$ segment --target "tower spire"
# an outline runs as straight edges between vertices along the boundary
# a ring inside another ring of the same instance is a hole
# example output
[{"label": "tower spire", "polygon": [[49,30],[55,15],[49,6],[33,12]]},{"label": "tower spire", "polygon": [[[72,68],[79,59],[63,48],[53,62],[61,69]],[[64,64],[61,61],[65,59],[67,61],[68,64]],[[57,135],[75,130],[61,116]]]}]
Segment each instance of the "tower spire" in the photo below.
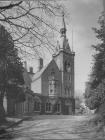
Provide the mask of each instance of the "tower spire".
[{"label": "tower spire", "polygon": [[61,37],[64,36],[66,36],[66,26],[64,16],[64,12],[62,12],[62,28],[60,29]]},{"label": "tower spire", "polygon": [[62,12],[62,28],[65,28],[66,29],[65,19],[64,14],[64,12]]}]

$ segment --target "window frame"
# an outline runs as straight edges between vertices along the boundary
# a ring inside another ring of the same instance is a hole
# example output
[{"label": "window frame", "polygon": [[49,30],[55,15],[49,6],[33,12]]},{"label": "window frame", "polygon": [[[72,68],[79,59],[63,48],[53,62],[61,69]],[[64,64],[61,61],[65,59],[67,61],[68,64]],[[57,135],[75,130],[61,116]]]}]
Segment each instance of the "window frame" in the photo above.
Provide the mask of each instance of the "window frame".
[{"label": "window frame", "polygon": [[[59,102],[56,104],[56,111],[57,113],[61,113],[61,102]],[[58,107],[59,104],[59,107]],[[58,109],[58,108],[60,108]]]},{"label": "window frame", "polygon": [[[52,106],[51,102],[46,102],[45,105],[45,112],[50,113],[52,112]],[[47,103],[48,105],[46,108]],[[49,105],[50,105],[50,106],[49,107]],[[50,109],[49,110],[49,108],[50,108]]]},{"label": "window frame", "polygon": [[[36,98],[34,98],[34,103],[33,108],[34,112],[41,112],[41,103],[40,99]],[[37,108],[35,110],[35,102],[37,107],[38,106],[39,108],[40,109],[36,110]]]}]

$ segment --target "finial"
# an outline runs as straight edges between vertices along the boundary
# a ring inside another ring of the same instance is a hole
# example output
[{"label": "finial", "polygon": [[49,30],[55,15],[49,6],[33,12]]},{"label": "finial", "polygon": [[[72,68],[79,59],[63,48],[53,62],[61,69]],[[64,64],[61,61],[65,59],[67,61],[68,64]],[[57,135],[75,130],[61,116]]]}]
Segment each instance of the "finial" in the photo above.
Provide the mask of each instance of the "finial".
[{"label": "finial", "polygon": [[64,11],[62,11],[62,26],[60,30],[61,34],[61,36],[66,36],[66,26],[64,16]]},{"label": "finial", "polygon": [[66,30],[66,26],[64,17],[65,15],[63,10],[62,12],[62,28],[65,28]]}]

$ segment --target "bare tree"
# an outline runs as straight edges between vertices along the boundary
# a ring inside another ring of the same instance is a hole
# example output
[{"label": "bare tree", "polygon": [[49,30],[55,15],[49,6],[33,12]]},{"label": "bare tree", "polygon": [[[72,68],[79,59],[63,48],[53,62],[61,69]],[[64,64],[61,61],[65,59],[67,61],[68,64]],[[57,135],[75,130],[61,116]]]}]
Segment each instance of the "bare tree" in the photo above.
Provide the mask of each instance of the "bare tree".
[{"label": "bare tree", "polygon": [[49,34],[47,34],[53,32],[51,31],[55,31],[59,32],[56,28],[51,22],[54,16],[60,16],[61,8],[61,6],[57,4],[54,0],[35,0],[33,1],[6,1],[0,2],[0,24],[3,24],[10,33],[13,38],[14,42],[15,45],[22,54],[35,55],[40,55],[39,50],[42,50],[42,46],[46,48],[50,51],[54,51],[55,47],[51,42],[49,38]]}]

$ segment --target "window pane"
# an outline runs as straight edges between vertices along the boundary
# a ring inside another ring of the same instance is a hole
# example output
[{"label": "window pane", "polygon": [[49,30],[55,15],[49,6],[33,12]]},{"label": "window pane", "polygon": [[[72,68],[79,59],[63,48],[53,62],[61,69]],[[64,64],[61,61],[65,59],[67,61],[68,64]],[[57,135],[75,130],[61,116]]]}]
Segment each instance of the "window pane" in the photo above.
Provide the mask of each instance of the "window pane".
[{"label": "window pane", "polygon": [[40,102],[36,101],[34,103],[34,111],[40,111],[40,104],[41,106]]}]

